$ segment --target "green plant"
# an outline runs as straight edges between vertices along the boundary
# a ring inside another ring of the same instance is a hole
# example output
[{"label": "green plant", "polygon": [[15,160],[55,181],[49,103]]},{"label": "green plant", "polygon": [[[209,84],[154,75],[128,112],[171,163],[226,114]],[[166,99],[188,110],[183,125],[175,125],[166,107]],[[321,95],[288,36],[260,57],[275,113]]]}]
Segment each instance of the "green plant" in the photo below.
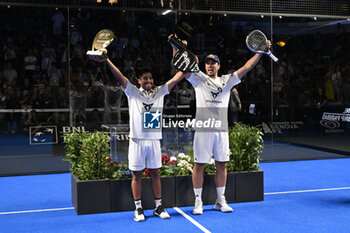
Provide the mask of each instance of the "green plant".
[{"label": "green plant", "polygon": [[173,176],[174,174],[174,170],[175,162],[174,157],[171,157],[171,158],[167,155],[163,154],[162,157],[162,165],[160,169],[159,170],[159,175],[163,177],[164,176]]},{"label": "green plant", "polygon": [[79,132],[73,132],[68,134],[66,134],[64,142],[67,144],[65,145],[66,151],[66,157],[62,160],[70,162],[71,167],[70,170],[75,175],[79,166],[79,161],[81,150],[82,143],[85,137],[86,139],[87,135],[87,134]]},{"label": "green plant", "polygon": [[[110,139],[107,132],[98,132],[84,133],[74,132],[67,135],[65,140],[66,146],[66,156],[65,161],[69,161],[71,165],[70,169],[73,175],[77,176],[81,180],[116,179],[131,178],[131,172],[128,168],[127,164],[122,164],[111,161],[109,153],[110,149]],[[259,170],[259,156],[263,147],[262,131],[256,127],[246,125],[238,123],[229,131],[230,161],[226,164],[228,172],[239,171]],[[190,148],[187,155],[183,153],[170,157],[166,155],[162,155],[162,166],[160,169],[160,176],[189,175],[193,174],[193,148]],[[204,174],[212,174],[216,172],[215,161],[213,160],[205,166]]]},{"label": "green plant", "polygon": [[81,152],[79,160],[79,167],[77,171],[79,179],[84,180],[92,180],[103,179],[107,178],[109,171],[108,172],[109,166],[109,142],[110,140],[106,132],[100,132],[96,131],[91,133],[85,138],[83,139],[81,148]]},{"label": "green plant", "polygon": [[107,132],[95,131],[97,132],[85,133],[78,133],[76,132],[68,134],[65,141],[66,145],[66,151],[67,151],[65,160],[70,162],[72,174],[76,176],[81,180],[115,179],[129,178],[131,175],[126,165],[111,161],[109,153],[110,149],[110,144],[109,146],[110,138]]},{"label": "green plant", "polygon": [[203,172],[205,173],[203,174],[215,174],[216,172],[216,168],[215,159],[212,158],[210,162],[206,164],[206,165]]},{"label": "green plant", "polygon": [[262,130],[258,128],[253,126],[246,125],[242,123],[236,123],[234,127],[230,128],[229,133],[229,144],[231,153],[230,156],[230,160],[227,164],[227,172],[240,171],[250,171],[259,169],[260,154],[264,145],[262,137],[263,135]]}]

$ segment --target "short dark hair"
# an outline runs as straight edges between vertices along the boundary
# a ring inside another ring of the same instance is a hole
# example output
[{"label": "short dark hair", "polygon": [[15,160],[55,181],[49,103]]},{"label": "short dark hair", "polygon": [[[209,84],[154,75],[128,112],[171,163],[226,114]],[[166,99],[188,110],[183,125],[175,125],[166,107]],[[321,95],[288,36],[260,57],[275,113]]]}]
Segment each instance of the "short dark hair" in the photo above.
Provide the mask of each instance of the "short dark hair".
[{"label": "short dark hair", "polygon": [[141,78],[143,74],[147,73],[151,73],[152,75],[152,69],[148,67],[144,67],[140,69],[139,68],[137,76],[139,80]]}]

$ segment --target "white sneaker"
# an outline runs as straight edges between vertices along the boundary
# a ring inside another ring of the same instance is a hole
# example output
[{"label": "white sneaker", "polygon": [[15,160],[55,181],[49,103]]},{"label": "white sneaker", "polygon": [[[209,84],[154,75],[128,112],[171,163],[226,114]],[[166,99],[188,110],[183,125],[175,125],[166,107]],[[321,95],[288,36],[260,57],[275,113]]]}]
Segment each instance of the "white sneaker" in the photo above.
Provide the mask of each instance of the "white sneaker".
[{"label": "white sneaker", "polygon": [[162,219],[169,219],[170,217],[170,216],[163,207],[164,206],[160,205],[154,210],[153,214],[156,216],[158,216]]},{"label": "white sneaker", "polygon": [[144,213],[142,208],[139,208],[135,210],[134,215],[135,215],[134,217],[134,221],[139,222],[141,222],[145,220],[145,218]]},{"label": "white sneaker", "polygon": [[220,210],[221,212],[225,212],[225,213],[229,212],[233,212],[233,209],[229,206],[228,205],[226,202],[225,197],[223,197],[219,202],[218,198],[215,203],[214,209],[216,210]]},{"label": "white sneaker", "polygon": [[203,213],[203,204],[201,200],[196,198],[195,202],[195,206],[192,213],[194,215],[202,215]]}]

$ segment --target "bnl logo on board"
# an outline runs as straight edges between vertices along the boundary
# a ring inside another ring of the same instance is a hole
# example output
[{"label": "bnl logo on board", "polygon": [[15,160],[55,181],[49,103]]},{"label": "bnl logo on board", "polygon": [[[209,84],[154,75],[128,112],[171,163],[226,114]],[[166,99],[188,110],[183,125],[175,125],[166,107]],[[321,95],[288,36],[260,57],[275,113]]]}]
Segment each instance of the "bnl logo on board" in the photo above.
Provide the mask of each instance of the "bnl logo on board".
[{"label": "bnl logo on board", "polygon": [[147,111],[143,112],[143,128],[146,129],[161,129],[161,114],[159,110],[155,111],[157,112],[153,111]]},{"label": "bnl logo on board", "polygon": [[52,144],[56,144],[58,143],[57,126],[38,126],[32,127],[33,126],[29,127],[29,144],[32,145]]}]

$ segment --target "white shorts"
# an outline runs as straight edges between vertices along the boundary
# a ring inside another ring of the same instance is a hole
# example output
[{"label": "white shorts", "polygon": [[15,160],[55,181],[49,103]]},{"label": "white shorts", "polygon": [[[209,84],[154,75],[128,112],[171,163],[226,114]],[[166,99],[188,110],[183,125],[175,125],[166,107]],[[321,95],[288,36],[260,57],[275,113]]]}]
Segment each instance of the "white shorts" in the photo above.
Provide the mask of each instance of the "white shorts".
[{"label": "white shorts", "polygon": [[209,163],[213,155],[215,160],[219,162],[225,162],[229,161],[229,153],[230,155],[229,146],[229,136],[227,131],[221,131],[217,132],[195,132],[194,139],[194,163]]},{"label": "white shorts", "polygon": [[134,139],[130,138],[129,143],[128,161],[129,165],[129,169],[132,171],[143,171],[146,167],[150,169],[156,169],[162,167],[161,158],[161,151],[160,140],[156,139],[157,140]]}]

